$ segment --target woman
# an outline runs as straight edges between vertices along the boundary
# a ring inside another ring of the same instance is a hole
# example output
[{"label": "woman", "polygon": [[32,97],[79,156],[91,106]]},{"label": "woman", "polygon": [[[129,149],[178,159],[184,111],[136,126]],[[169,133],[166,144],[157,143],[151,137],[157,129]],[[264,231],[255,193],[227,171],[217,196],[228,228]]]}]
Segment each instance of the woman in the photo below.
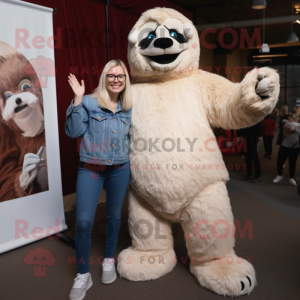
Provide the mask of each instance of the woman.
[{"label": "woman", "polygon": [[283,136],[283,130],[284,122],[281,121],[289,119],[288,118],[288,106],[286,105],[282,105],[284,106],[281,106],[279,114],[280,119],[278,125],[279,133],[278,131],[278,136],[277,140],[276,145],[281,145],[282,140]]},{"label": "woman", "polygon": [[[252,183],[257,183],[261,181],[261,168],[260,161],[258,155],[258,144],[262,139],[262,122],[258,122],[258,123],[250,127],[245,128],[238,130],[237,136],[245,139],[246,143],[246,151],[244,151],[245,161],[246,162],[247,174],[241,178],[244,180],[251,180]],[[253,178],[252,176],[253,171],[252,167],[252,162],[253,160],[255,169],[254,172],[255,174]]]},{"label": "woman", "polygon": [[275,120],[276,123],[277,120],[278,115],[279,117],[279,109],[276,108],[275,107],[270,115],[271,118]]},{"label": "woman", "polygon": [[296,186],[297,186],[296,182],[294,178],[297,158],[299,153],[299,136],[300,132],[299,115],[297,114],[291,114],[288,116],[288,120],[283,120],[285,124],[283,128],[283,137],[281,145],[279,149],[277,161],[277,170],[278,176],[277,174],[276,178],[272,181],[276,183],[283,179],[282,173],[283,171],[283,165],[288,157],[289,159],[289,166],[290,184]]},{"label": "woman", "polygon": [[129,76],[125,64],[120,60],[113,60],[107,63],[100,78],[99,83],[93,94],[84,96],[85,88],[83,80],[80,85],[74,75],[70,74],[68,81],[75,95],[67,111],[67,118],[65,126],[66,134],[72,138],[81,137],[80,150],[80,159],[76,187],[76,218],[75,239],[78,273],[69,296],[71,300],[83,299],[87,290],[92,286],[92,280],[89,271],[89,260],[91,244],[91,235],[96,209],[101,191],[104,184],[107,193],[106,210],[106,239],[104,259],[102,266],[102,282],[106,284],[114,282],[117,277],[114,262],[115,250],[119,234],[121,213],[124,198],[130,181],[129,148],[129,138],[128,134],[131,121],[132,110],[131,105],[131,94]]}]

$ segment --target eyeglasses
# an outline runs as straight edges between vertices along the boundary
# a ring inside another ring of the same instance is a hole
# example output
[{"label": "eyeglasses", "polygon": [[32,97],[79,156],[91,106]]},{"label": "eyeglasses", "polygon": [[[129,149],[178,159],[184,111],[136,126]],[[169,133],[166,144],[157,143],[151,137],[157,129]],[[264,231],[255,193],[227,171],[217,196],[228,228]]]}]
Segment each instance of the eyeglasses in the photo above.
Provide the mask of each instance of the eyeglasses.
[{"label": "eyeglasses", "polygon": [[116,78],[117,78],[119,82],[124,82],[126,77],[126,75],[122,74],[116,75],[110,74],[108,74],[106,75],[109,82],[113,82],[115,79]]}]

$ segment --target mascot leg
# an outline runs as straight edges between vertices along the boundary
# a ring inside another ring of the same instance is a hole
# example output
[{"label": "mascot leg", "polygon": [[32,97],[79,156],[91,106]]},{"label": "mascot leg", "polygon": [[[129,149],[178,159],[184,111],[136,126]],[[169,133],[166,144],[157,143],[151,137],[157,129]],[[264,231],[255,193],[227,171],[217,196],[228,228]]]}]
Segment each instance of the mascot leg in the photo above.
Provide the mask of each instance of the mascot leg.
[{"label": "mascot leg", "polygon": [[156,279],[170,272],[175,267],[175,253],[173,249],[173,240],[171,228],[171,224],[167,221],[159,216],[159,214],[152,209],[144,200],[137,196],[135,192],[130,189],[129,194],[129,228],[132,240],[132,246],[124,250],[119,254],[117,270],[120,276],[132,281],[143,281],[152,279]]},{"label": "mascot leg", "polygon": [[225,182],[221,181],[212,184],[206,187],[182,212],[180,216],[180,221],[185,234],[187,248],[191,261],[190,270],[196,277],[200,285],[213,291],[218,294],[234,297],[250,293],[256,284],[255,270],[249,262],[237,256],[233,250],[234,244],[234,227],[233,216],[226,187]]}]

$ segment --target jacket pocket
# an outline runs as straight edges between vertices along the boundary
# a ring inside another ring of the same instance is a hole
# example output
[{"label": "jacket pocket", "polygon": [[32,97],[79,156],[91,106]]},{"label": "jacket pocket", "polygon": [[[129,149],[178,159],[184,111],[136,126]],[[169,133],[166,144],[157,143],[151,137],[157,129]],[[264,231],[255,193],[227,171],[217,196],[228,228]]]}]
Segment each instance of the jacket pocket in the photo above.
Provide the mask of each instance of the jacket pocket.
[{"label": "jacket pocket", "polygon": [[123,135],[127,135],[129,131],[130,125],[130,118],[126,119],[128,118],[120,118],[122,122],[121,127],[122,136]]},{"label": "jacket pocket", "polygon": [[97,133],[101,133],[105,131],[106,127],[106,123],[108,122],[104,121],[108,118],[106,117],[103,118],[99,115],[91,115],[92,121],[92,130]]}]

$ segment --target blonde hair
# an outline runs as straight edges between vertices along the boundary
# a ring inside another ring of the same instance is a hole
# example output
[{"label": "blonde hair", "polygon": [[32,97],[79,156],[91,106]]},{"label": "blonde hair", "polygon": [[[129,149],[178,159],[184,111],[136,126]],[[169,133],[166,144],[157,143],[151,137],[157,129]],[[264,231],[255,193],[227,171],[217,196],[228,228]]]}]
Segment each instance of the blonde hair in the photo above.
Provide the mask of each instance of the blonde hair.
[{"label": "blonde hair", "polygon": [[131,88],[130,80],[128,72],[126,66],[122,60],[118,59],[114,59],[114,60],[109,61],[105,66],[99,80],[99,84],[97,88],[93,91],[92,98],[96,98],[100,106],[104,108],[108,108],[108,104],[110,100],[110,97],[108,92],[106,88],[106,75],[110,70],[112,67],[121,66],[126,76],[125,83],[125,87],[122,92],[121,91],[119,95],[122,107],[126,110],[130,109],[132,105]]},{"label": "blonde hair", "polygon": [[294,118],[295,122],[298,122],[299,124],[300,118],[299,114],[295,113],[291,114],[289,114],[289,118],[290,117]]},{"label": "blonde hair", "polygon": [[288,106],[286,105],[282,105],[280,109],[279,117],[280,116],[281,117],[285,115],[288,115]]}]

